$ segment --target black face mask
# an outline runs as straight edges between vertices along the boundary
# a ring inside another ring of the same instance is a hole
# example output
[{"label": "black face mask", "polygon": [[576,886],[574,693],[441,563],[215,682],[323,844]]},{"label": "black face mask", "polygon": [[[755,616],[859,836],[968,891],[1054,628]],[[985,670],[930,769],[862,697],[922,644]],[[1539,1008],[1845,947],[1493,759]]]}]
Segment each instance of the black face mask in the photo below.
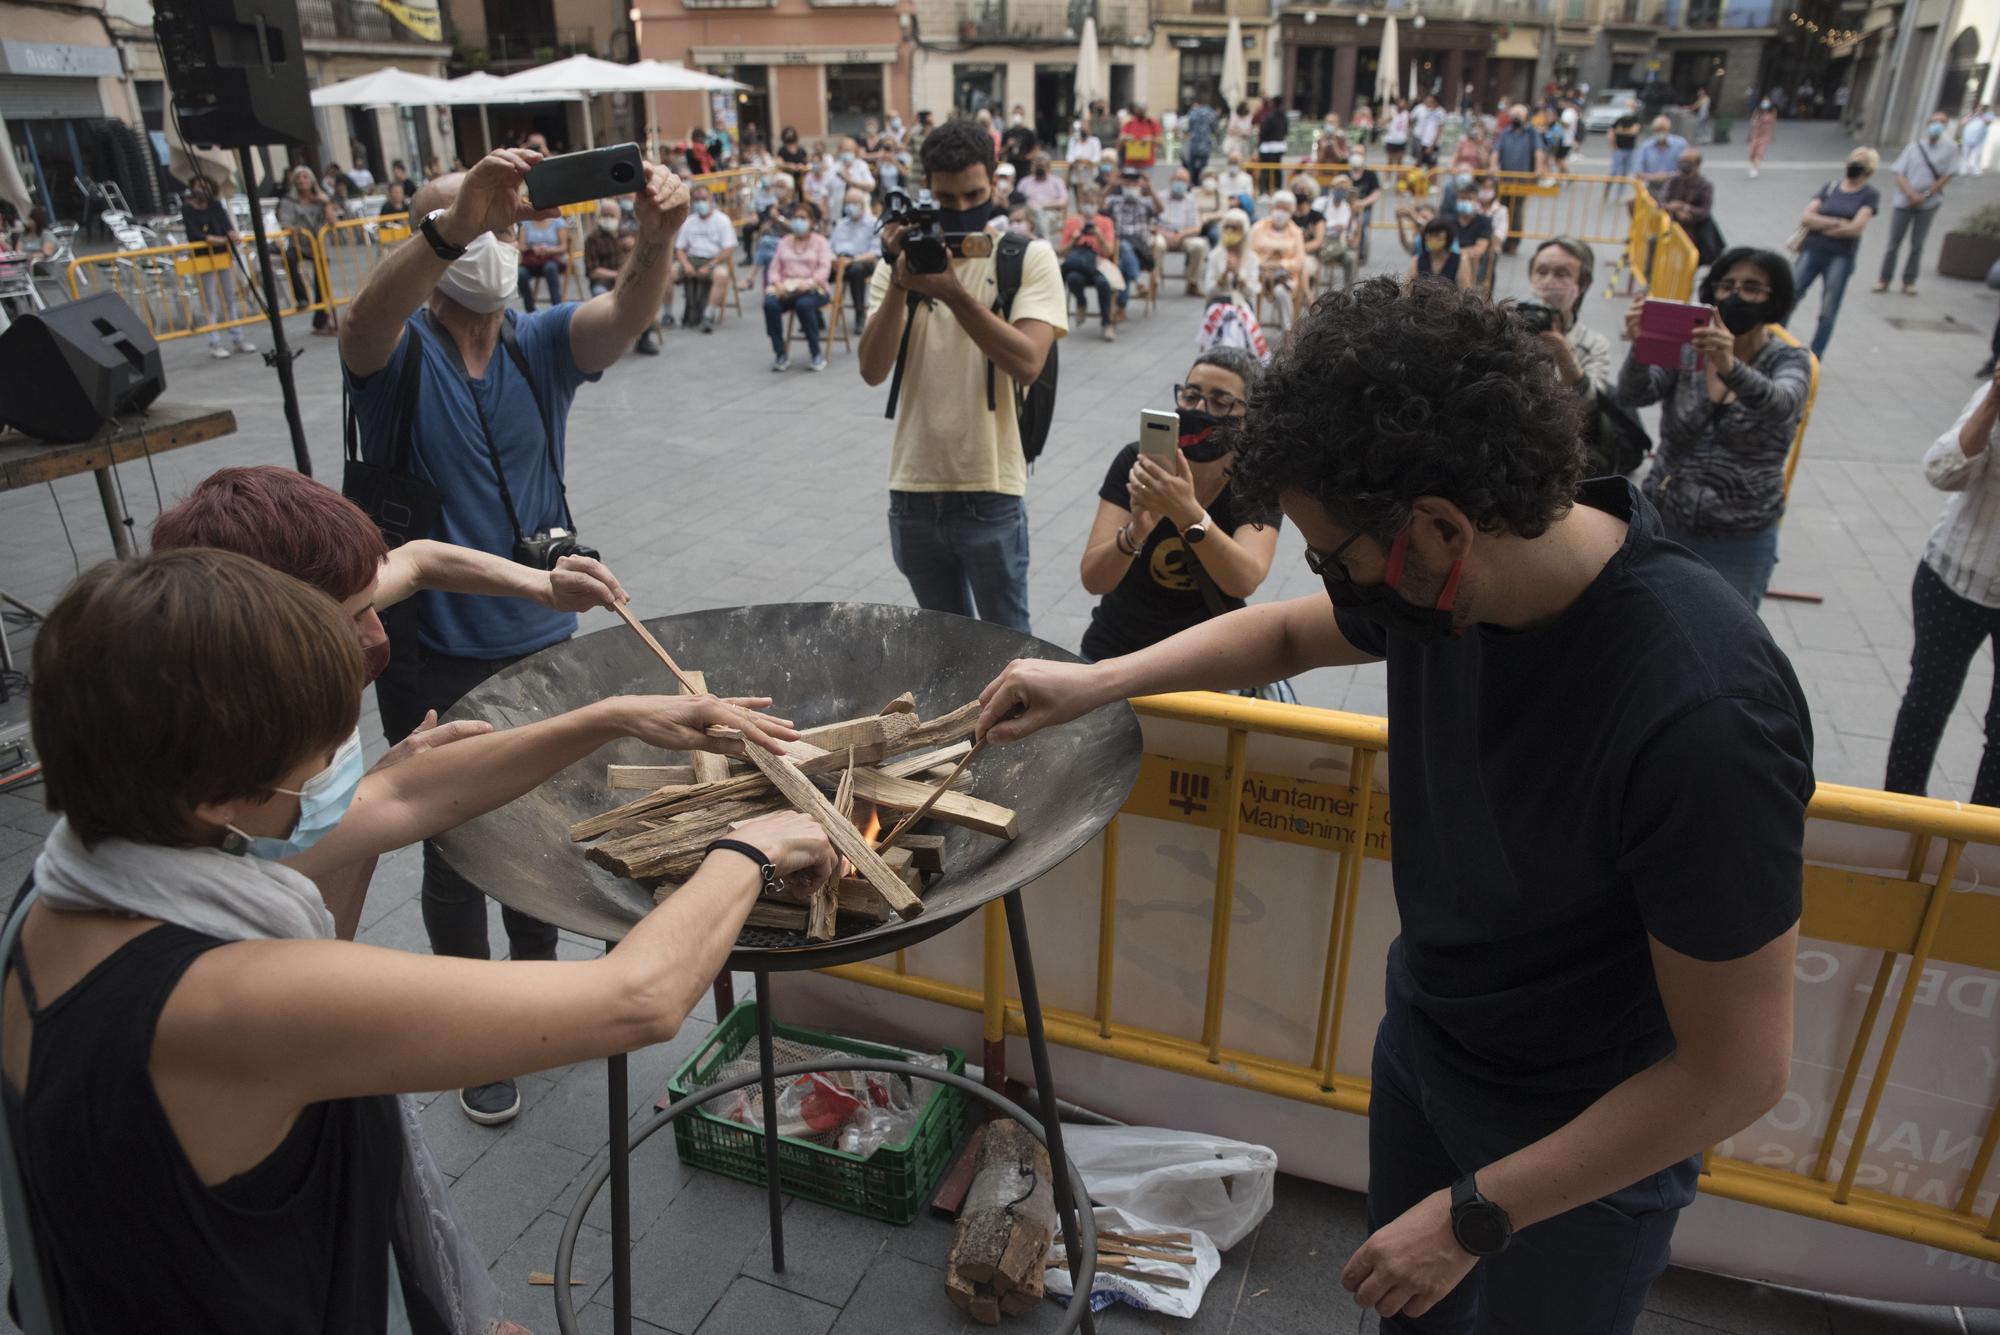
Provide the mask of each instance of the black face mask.
[{"label": "black face mask", "polygon": [[1750,302],[1734,294],[1717,302],[1717,309],[1726,328],[1734,335],[1741,336],[1751,332],[1766,322],[1766,302]]},{"label": "black face mask", "polygon": [[1520,117],[1510,117],[1510,124],[1513,128],[1520,129],[1524,124],[1524,119]]},{"label": "black face mask", "polygon": [[1435,606],[1426,609],[1408,601],[1393,587],[1402,575],[1409,539],[1407,524],[1392,541],[1383,584],[1362,586],[1346,578],[1337,564],[1330,561],[1322,571],[1322,581],[1335,610],[1368,619],[1388,631],[1420,641],[1440,641],[1456,637],[1460,633],[1454,622],[1452,607],[1460,575],[1460,563],[1454,561]]},{"label": "black face mask", "polygon": [[985,201],[968,209],[958,210],[939,209],[938,214],[939,224],[948,236],[980,232],[999,209],[993,197]]},{"label": "black face mask", "polygon": [[1227,432],[1217,430],[1227,420],[1201,410],[1178,409],[1179,429],[1178,444],[1184,456],[1191,462],[1211,462],[1229,453],[1231,445]]},{"label": "black face mask", "polygon": [[1044,179],[1047,175],[1047,168],[1044,166],[1036,166],[1032,174],[1038,179]]},{"label": "black face mask", "polygon": [[1863,163],[1848,163],[1845,169],[1845,176],[1851,180],[1858,180],[1867,175],[1867,169]]}]

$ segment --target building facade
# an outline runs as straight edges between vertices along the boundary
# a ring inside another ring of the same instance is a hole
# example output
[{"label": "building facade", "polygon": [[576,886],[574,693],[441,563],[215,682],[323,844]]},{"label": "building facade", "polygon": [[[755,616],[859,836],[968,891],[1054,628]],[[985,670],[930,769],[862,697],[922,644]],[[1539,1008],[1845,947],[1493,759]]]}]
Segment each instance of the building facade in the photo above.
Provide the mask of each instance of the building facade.
[{"label": "building facade", "polygon": [[938,120],[954,112],[990,111],[999,123],[1018,105],[1044,141],[1063,149],[1073,121],[1087,112],[1075,100],[1085,19],[1094,19],[1098,45],[1095,84],[1110,107],[1126,107],[1155,93],[1155,49],[1152,10],[1146,0],[913,0],[912,109],[929,109]]},{"label": "building facade", "polygon": [[1197,95],[1213,99],[1219,92],[1230,19],[1238,22],[1243,50],[1246,96],[1253,108],[1277,72],[1273,44],[1278,22],[1265,0],[1157,0],[1154,10],[1153,40],[1146,91],[1154,110],[1185,110]]}]

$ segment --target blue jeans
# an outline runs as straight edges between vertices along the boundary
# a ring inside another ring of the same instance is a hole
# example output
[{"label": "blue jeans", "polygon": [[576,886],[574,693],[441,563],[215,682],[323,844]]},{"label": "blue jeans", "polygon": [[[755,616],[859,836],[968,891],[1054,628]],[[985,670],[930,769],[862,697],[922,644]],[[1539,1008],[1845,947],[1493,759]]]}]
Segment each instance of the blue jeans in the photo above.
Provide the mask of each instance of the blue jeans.
[{"label": "blue jeans", "polygon": [[1765,529],[1746,533],[1713,534],[1695,533],[1667,524],[1663,527],[1665,536],[1703,559],[1755,609],[1760,605],[1777,560],[1778,531],[1775,524]]},{"label": "blue jeans", "polygon": [[781,296],[775,292],[766,293],[763,304],[767,330],[775,354],[782,356],[787,352],[783,326],[783,313],[788,310],[795,312],[804,335],[810,356],[816,360],[820,355],[821,307],[828,299],[825,294],[815,290]]},{"label": "blue jeans", "polygon": [[[1549,1335],[1556,1332],[1629,1335],[1641,1313],[1650,1284],[1665,1270],[1678,1211],[1694,1199],[1699,1159],[1693,1157],[1602,1198],[1525,1228],[1501,1254],[1481,1259],[1457,1287],[1421,1318],[1387,1317],[1379,1324],[1383,1335]],[[1444,1040],[1424,1036],[1426,1022],[1393,997],[1377,1033],[1372,1065],[1367,1209],[1371,1231],[1386,1226],[1428,1196],[1554,1130],[1571,1116],[1571,1109],[1536,1108],[1520,1097],[1469,1099],[1458,1089],[1439,1046]]]},{"label": "blue jeans", "polygon": [[1023,498],[991,492],[929,493],[891,491],[889,523],[893,559],[922,608],[973,617],[1001,624],[1031,634],[1028,604],[1029,531]]},{"label": "blue jeans", "polygon": [[1081,263],[1073,264],[1065,262],[1061,270],[1065,286],[1071,297],[1077,303],[1079,320],[1087,314],[1087,294],[1094,287],[1098,294],[1100,314],[1104,325],[1109,327],[1112,317],[1112,294],[1108,280],[1094,263],[1087,266]]},{"label": "blue jeans", "polygon": [[1610,164],[1607,174],[1613,177],[1623,177],[1631,174],[1636,149],[1628,149],[1614,148],[1611,153]]},{"label": "blue jeans", "polygon": [[1121,239],[1118,243],[1118,256],[1117,265],[1125,280],[1126,287],[1117,294],[1116,301],[1118,308],[1122,310],[1126,307],[1131,291],[1141,272],[1141,268],[1137,250],[1129,241]]},{"label": "blue jeans", "polygon": [[1816,247],[1809,240],[1795,261],[1793,278],[1796,295],[1801,297],[1816,276],[1824,281],[1817,326],[1810,345],[1814,355],[1822,358],[1830,340],[1847,284],[1855,268],[1855,255],[1838,253]]}]

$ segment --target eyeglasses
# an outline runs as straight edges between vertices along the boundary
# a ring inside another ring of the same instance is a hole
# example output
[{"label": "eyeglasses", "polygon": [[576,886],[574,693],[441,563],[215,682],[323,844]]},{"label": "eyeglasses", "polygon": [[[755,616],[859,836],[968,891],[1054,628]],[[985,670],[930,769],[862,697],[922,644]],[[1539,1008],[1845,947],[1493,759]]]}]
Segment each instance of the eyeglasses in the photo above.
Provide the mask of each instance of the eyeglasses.
[{"label": "eyeglasses", "polygon": [[1761,300],[1771,295],[1772,289],[1765,283],[1753,281],[1739,283],[1728,278],[1716,282],[1713,289],[1716,296],[1721,297],[1740,295],[1753,301]]},{"label": "eyeglasses", "polygon": [[1216,390],[1204,391],[1199,387],[1178,383],[1175,387],[1175,399],[1178,407],[1192,411],[1208,411],[1219,417],[1230,417],[1240,410],[1247,411],[1247,401],[1224,391]]},{"label": "eyeglasses", "polygon": [[1322,554],[1309,546],[1305,550],[1304,557],[1310,571],[1324,581],[1338,580],[1343,583],[1351,583],[1351,576],[1344,564],[1343,556],[1347,549],[1362,537],[1363,533],[1359,529],[1330,553]]}]

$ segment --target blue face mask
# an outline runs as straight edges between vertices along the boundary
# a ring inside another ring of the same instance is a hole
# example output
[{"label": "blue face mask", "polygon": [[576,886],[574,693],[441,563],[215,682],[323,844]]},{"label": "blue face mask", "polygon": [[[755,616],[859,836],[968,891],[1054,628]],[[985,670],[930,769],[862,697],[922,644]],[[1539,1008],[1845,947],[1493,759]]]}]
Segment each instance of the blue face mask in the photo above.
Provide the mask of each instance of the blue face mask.
[{"label": "blue face mask", "polygon": [[693,203],[692,208],[697,217],[705,217],[709,215],[712,207],[711,201],[705,200],[698,200]]},{"label": "blue face mask", "polygon": [[811,225],[808,219],[801,217],[795,217],[790,222],[790,229],[793,235],[802,237],[809,232]]},{"label": "blue face mask", "polygon": [[[292,833],[284,839],[248,835],[232,826],[226,827],[235,838],[224,845],[225,851],[240,852],[265,860],[278,861],[303,853],[337,826],[352,802],[365,769],[358,727],[341,745],[329,766],[309,778],[299,790],[277,788],[273,791],[300,798],[300,813]],[[236,840],[243,841],[243,848],[232,847]]]}]

